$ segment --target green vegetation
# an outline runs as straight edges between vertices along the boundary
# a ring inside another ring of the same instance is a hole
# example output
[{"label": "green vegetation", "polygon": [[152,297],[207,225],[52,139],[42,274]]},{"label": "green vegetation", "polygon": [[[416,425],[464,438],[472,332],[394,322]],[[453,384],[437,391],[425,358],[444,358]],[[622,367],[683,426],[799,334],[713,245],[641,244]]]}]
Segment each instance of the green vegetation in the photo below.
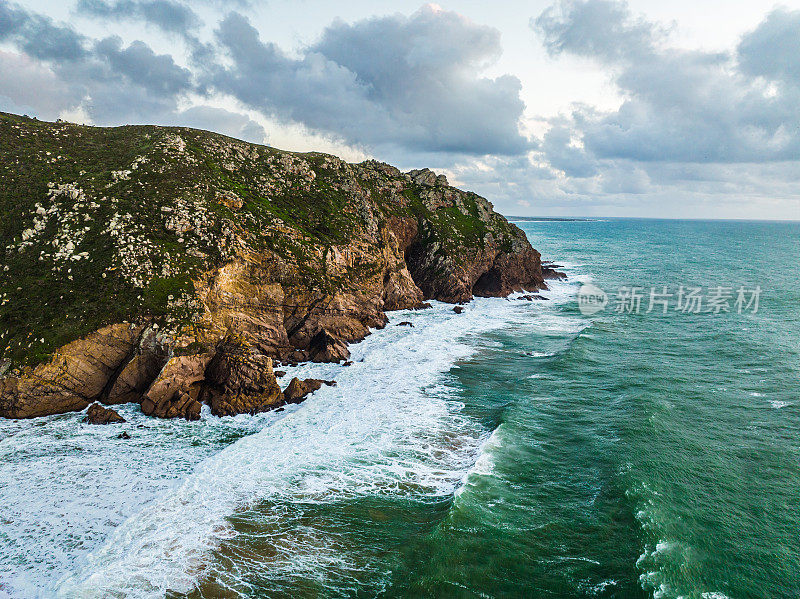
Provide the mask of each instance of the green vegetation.
[{"label": "green vegetation", "polygon": [[[490,211],[482,198],[450,188],[423,186],[379,163],[347,164],[332,156],[316,153],[298,154],[238,141],[218,134],[184,128],[143,126],[104,128],[44,122],[0,112],[0,359],[10,359],[16,364],[36,364],[60,346],[111,323],[148,317],[175,329],[192,321],[198,310],[193,281],[233,257],[244,246],[271,257],[295,283],[328,293],[354,285],[378,273],[378,263],[364,260],[349,266],[345,275],[329,273],[326,266],[331,250],[351,245],[388,216],[416,217],[421,235],[438,243],[438,251],[462,260],[465,248],[482,248],[488,235],[508,249],[515,234],[504,219]],[[457,199],[438,206],[430,204],[445,191]]]}]

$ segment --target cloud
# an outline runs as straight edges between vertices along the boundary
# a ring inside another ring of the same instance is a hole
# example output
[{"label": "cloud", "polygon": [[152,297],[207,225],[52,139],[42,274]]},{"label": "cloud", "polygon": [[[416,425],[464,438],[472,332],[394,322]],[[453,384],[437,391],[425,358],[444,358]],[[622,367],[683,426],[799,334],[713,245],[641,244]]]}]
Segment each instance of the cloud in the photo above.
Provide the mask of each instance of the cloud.
[{"label": "cloud", "polygon": [[127,47],[123,47],[120,37],[112,36],[99,41],[95,45],[95,57],[108,66],[107,72],[115,76],[125,78],[131,83],[142,87],[157,95],[166,97],[190,90],[192,86],[192,75],[188,70],[177,65],[170,55],[156,55],[152,49],[141,41],[134,41]]},{"label": "cloud", "polygon": [[[192,74],[186,69],[177,65],[171,55],[158,55],[143,41],[135,41],[126,46],[118,36],[91,41],[68,25],[58,24],[48,17],[27,11],[19,6],[0,0],[0,41],[8,41],[22,53],[15,57],[8,53],[0,56],[0,77],[5,83],[3,88],[8,104],[31,106],[48,119],[65,111],[83,110],[90,119],[100,123],[115,124],[135,120],[152,121],[176,113],[179,100],[196,89]],[[43,97],[37,98],[28,90],[34,90]]]},{"label": "cloud", "polygon": [[174,120],[175,124],[214,131],[228,135],[235,138],[262,144],[267,141],[267,133],[261,125],[244,115],[215,107],[203,105],[198,105],[178,113]]},{"label": "cloud", "polygon": [[342,139],[346,143],[373,146],[396,146],[404,149],[471,154],[521,154],[530,144],[519,132],[519,121],[524,110],[518,78],[508,76],[489,78],[477,75],[495,61],[501,50],[497,30],[473,24],[457,14],[426,6],[409,17],[400,15],[369,19],[350,24],[336,22],[327,28],[318,42],[303,49],[299,58],[290,58],[276,45],[261,41],[256,30],[243,15],[232,13],[217,28],[217,41],[230,57],[232,65],[210,69],[209,85],[270,116],[299,123]]},{"label": "cloud", "polygon": [[41,115],[45,118],[56,118],[66,104],[77,104],[81,98],[49,68],[24,54],[0,51],[0,93],[5,99],[0,101],[0,110],[11,112]]},{"label": "cloud", "polygon": [[[611,69],[614,81],[625,100],[617,111],[602,114],[579,106],[572,116],[572,137],[577,137],[588,155],[596,160],[612,159],[710,163],[752,163],[800,159],[800,113],[797,108],[800,97],[797,74],[800,70],[800,53],[796,52],[800,35],[800,12],[775,11],[753,32],[744,37],[736,55],[664,47],[665,31],[657,25],[633,17],[625,3],[606,0],[566,0],[545,11],[532,25],[543,37],[547,48],[554,55],[565,53],[588,57]],[[550,147],[554,167],[564,160],[565,145]],[[781,85],[770,85],[770,80],[777,81]]]},{"label": "cloud", "polygon": [[800,11],[789,11],[779,8],[770,13],[764,21],[753,31],[743,37],[737,49],[738,62],[742,72],[750,76],[761,77],[776,81],[781,81],[794,86],[800,85]]},{"label": "cloud", "polygon": [[586,152],[582,145],[574,138],[572,130],[567,121],[560,124],[554,123],[544,137],[541,150],[547,157],[551,166],[564,172],[566,176],[581,178],[594,176],[598,170],[598,165],[596,160]]},{"label": "cloud", "polygon": [[537,18],[531,20],[531,26],[542,35],[545,48],[552,57],[567,52],[577,55],[609,61],[646,58],[652,56],[656,49],[656,45],[667,33],[643,19],[634,19],[625,3],[612,0],[567,0],[549,7]]},{"label": "cloud", "polygon": [[188,43],[190,69],[177,64],[170,54],[158,54],[142,40],[125,43],[117,36],[91,40],[70,26],[0,0],[0,38],[48,69],[70,92],[62,95],[60,111],[81,107],[97,123],[176,118],[180,99],[188,97],[226,96],[274,121],[303,128],[346,145],[404,157],[414,153],[462,155],[522,155],[533,146],[520,131],[520,121],[525,107],[520,97],[521,82],[514,76],[486,77],[481,73],[495,63],[501,52],[499,31],[473,23],[457,14],[428,5],[410,16],[398,15],[367,19],[350,24],[339,21],[330,24],[315,43],[302,48],[292,57],[276,45],[262,39],[247,17],[232,11],[219,24],[212,41],[197,38],[199,19],[189,6],[178,0],[79,0],[76,11],[90,16],[150,23],[168,32],[181,34]]},{"label": "cloud", "polygon": [[171,0],[118,0],[114,1],[100,0],[79,0],[76,9],[80,13],[96,17],[119,20],[140,20],[156,26],[169,33],[178,33],[183,35],[200,25],[200,19],[190,7],[182,3]]},{"label": "cloud", "polygon": [[48,17],[28,12],[23,9],[4,0],[0,0],[0,41],[10,41],[18,45],[25,53],[34,58],[64,60],[77,60],[85,56],[84,37],[76,32],[73,28],[54,24]]}]

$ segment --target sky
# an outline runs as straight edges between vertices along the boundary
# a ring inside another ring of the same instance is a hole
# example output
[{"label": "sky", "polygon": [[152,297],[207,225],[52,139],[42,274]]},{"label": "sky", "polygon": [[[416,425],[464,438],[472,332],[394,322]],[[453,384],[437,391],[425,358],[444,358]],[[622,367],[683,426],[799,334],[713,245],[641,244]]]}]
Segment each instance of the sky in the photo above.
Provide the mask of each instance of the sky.
[{"label": "sky", "polygon": [[373,157],[405,169],[429,167],[455,184],[485,196],[504,214],[527,216],[601,216],[693,218],[800,219],[800,0],[779,3],[735,0],[609,0],[457,1],[432,4],[406,1],[240,0],[31,0],[18,3],[0,0],[0,110],[96,125],[148,123],[199,127],[288,150],[330,152],[353,162]]}]

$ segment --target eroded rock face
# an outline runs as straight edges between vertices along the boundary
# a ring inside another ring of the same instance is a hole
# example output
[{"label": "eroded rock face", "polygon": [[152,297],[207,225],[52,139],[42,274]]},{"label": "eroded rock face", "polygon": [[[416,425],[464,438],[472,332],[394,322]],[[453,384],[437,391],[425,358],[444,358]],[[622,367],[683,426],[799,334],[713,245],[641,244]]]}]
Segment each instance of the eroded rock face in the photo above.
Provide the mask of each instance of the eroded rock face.
[{"label": "eroded rock face", "polygon": [[541,270],[539,253],[531,248],[521,248],[516,252],[511,254],[503,252],[496,256],[491,267],[476,280],[473,286],[473,294],[482,297],[504,297],[516,291],[533,291],[547,288]]},{"label": "eroded rock face", "polygon": [[126,422],[124,418],[119,415],[115,410],[109,408],[105,408],[98,403],[94,403],[89,408],[87,412],[86,422],[90,424],[101,424],[122,423]]},{"label": "eroded rock face", "polygon": [[173,357],[169,360],[142,400],[141,407],[144,414],[164,418],[173,418],[180,417],[190,420],[196,420],[200,418],[201,406],[198,398],[202,390],[205,377],[205,371],[212,358],[212,353],[206,353],[190,356]]},{"label": "eroded rock face", "polygon": [[[254,413],[278,406],[284,401],[272,369],[273,362],[341,362],[351,356],[347,346],[387,323],[386,310],[428,308],[426,298],[459,304],[478,296],[501,296],[520,290],[532,292],[545,288],[544,276],[561,277],[552,264],[543,270],[538,252],[531,247],[523,232],[494,211],[490,201],[450,186],[446,178],[427,169],[404,172],[375,160],[352,165],[330,155],[288,153],[190,129],[132,128],[130,141],[101,129],[15,121],[0,117],[14,142],[0,149],[0,155],[10,164],[20,161],[22,150],[39,152],[38,143],[67,144],[87,176],[73,182],[74,164],[62,172],[60,163],[37,165],[60,177],[43,197],[23,209],[28,216],[0,247],[14,258],[0,273],[0,287],[10,290],[5,302],[31,302],[33,297],[9,283],[32,271],[74,288],[68,268],[105,281],[103,286],[83,286],[81,297],[92,306],[107,306],[109,297],[125,305],[118,311],[137,325],[114,324],[59,349],[49,362],[5,376],[9,356],[17,363],[29,358],[21,340],[40,339],[36,352],[52,351],[50,330],[29,331],[20,326],[0,333],[0,416],[24,418],[84,409],[95,400],[109,405],[140,401],[144,413],[166,418],[198,418],[204,401],[216,415]],[[69,242],[56,252],[46,223],[80,221]],[[99,208],[121,193],[131,194],[124,214]],[[100,164],[140,148],[148,148],[130,164]],[[89,252],[83,236],[88,229],[109,252]],[[145,311],[129,289],[140,289],[157,298]],[[73,305],[91,318],[104,311]],[[220,188],[220,171],[237,191]],[[117,147],[98,156],[93,147]],[[38,184],[19,173],[21,184]],[[80,144],[77,136],[96,142]]]},{"label": "eroded rock face", "polygon": [[144,326],[122,323],[105,327],[85,337],[62,347],[48,362],[26,371],[19,377],[10,377],[0,380],[0,416],[12,418],[28,418],[83,410],[102,395],[110,381],[114,380],[118,371],[130,358],[136,349]]},{"label": "eroded rock face", "polygon": [[106,394],[100,398],[105,405],[114,405],[132,402],[139,402],[159,374],[169,358],[169,348],[165,339],[162,339],[155,329],[149,328],[144,333],[135,354],[128,363],[124,366]]}]

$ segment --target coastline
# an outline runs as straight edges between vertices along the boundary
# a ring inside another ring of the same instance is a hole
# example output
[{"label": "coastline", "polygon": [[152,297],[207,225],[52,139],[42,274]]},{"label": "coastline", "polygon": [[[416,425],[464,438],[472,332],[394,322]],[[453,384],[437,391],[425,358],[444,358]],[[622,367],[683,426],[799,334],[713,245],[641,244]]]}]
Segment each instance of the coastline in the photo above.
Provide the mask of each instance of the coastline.
[{"label": "coastline", "polygon": [[[302,492],[305,501],[334,501],[337,495],[396,493],[399,484],[414,496],[449,497],[466,482],[488,434],[460,413],[457,397],[448,392],[447,372],[481,348],[472,344],[491,330],[507,327],[511,313],[522,319],[552,309],[550,302],[477,298],[462,315],[453,313],[451,305],[436,302],[430,310],[391,312],[389,325],[352,346],[354,366],[308,363],[288,368],[285,376],[337,378],[338,387],[322,389],[302,404],[254,416],[213,417],[205,408],[200,421],[187,423],[148,419],[129,406],[121,411],[131,422],[106,428],[82,425],[77,414],[45,417],[34,421],[5,421],[26,436],[32,424],[42,433],[56,425],[83,431],[75,440],[83,445],[89,438],[101,464],[108,452],[124,452],[113,461],[122,472],[97,471],[97,484],[106,488],[112,505],[131,481],[131,475],[141,476],[162,469],[151,460],[171,460],[182,451],[181,445],[211,426],[210,442],[238,430],[246,436],[215,451],[185,472],[188,476],[174,491],[160,482],[151,489],[162,488],[137,508],[143,496],[134,496],[117,508],[119,522],[102,535],[87,529],[91,539],[104,540],[71,564],[72,576],[60,575],[48,588],[65,596],[100,596],[114,589],[151,588],[151,596],[164,596],[156,581],[170,579],[169,589],[189,591],[196,579],[183,577],[209,558],[213,549],[230,537],[226,518],[263,493],[268,476],[278,477],[266,487],[281,496]],[[339,466],[329,472],[331,479],[320,487],[286,485],[279,480],[303,480],[303,472],[323,473],[343,459],[364,463],[340,480]],[[64,482],[71,485],[83,476],[67,475],[72,467],[85,471],[95,467],[77,454],[64,472]],[[63,522],[54,527],[51,543],[61,544],[60,534],[77,534],[79,522]],[[90,503],[73,511],[88,516],[85,526],[106,509]],[[446,461],[432,460],[430,442],[437,437]],[[170,555],[157,553],[150,538],[166,545]],[[141,452],[154,443],[163,448],[163,455]],[[142,467],[124,475],[124,465],[141,461]],[[119,430],[130,431],[132,441],[116,440]],[[49,513],[46,501],[28,515]],[[73,492],[48,493],[56,502]],[[128,452],[139,453],[139,461],[122,458]],[[43,482],[56,480],[46,472],[39,472]],[[397,326],[408,319],[415,327]],[[449,444],[460,438],[458,451]],[[190,544],[177,552],[177,542]],[[23,518],[19,532],[28,528]],[[175,540],[167,543],[169,529]]]}]

